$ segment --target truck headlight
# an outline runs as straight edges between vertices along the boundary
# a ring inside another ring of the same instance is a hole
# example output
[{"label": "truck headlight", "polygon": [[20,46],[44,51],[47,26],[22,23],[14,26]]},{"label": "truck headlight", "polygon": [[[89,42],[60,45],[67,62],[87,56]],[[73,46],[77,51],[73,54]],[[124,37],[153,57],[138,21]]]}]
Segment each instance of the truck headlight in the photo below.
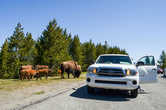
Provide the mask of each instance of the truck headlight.
[{"label": "truck headlight", "polygon": [[89,73],[93,73],[96,74],[97,72],[97,68],[88,68],[87,72]]},{"label": "truck headlight", "polygon": [[125,72],[126,75],[129,76],[134,76],[138,73],[137,70],[131,69],[126,69]]}]

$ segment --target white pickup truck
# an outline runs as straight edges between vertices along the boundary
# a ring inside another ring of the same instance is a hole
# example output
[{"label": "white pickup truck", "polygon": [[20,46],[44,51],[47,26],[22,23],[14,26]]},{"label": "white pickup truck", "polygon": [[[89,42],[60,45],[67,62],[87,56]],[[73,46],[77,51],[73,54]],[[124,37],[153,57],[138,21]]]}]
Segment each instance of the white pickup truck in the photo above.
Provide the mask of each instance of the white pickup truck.
[{"label": "white pickup truck", "polygon": [[145,56],[139,59],[136,66],[128,55],[114,54],[105,54],[99,56],[94,64],[89,66],[87,72],[86,80],[88,93],[93,93],[95,88],[113,89],[130,91],[130,96],[136,98],[138,94],[138,89],[141,82],[145,83],[150,82],[156,82],[157,80],[157,67],[156,65],[154,56]]}]

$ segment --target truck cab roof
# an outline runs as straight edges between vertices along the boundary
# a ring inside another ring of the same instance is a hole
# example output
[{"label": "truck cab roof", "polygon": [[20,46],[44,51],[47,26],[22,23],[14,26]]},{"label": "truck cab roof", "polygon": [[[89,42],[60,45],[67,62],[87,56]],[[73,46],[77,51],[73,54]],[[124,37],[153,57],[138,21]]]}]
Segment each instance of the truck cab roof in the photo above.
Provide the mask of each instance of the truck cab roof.
[{"label": "truck cab roof", "polygon": [[121,54],[102,54],[99,56],[127,56],[129,55]]}]

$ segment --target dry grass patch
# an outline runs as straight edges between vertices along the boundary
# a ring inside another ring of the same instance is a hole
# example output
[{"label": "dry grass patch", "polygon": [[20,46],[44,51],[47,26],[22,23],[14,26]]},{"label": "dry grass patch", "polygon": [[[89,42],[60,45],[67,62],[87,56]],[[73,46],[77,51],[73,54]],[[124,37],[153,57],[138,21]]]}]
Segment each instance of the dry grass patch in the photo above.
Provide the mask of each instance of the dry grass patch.
[{"label": "dry grass patch", "polygon": [[80,78],[78,78],[74,79],[71,74],[71,79],[67,79],[67,77],[65,74],[65,79],[61,79],[59,76],[49,77],[47,81],[44,76],[41,81],[39,78],[39,80],[35,80],[35,79],[29,81],[27,80],[22,81],[17,79],[0,79],[0,91],[11,91],[19,89],[27,88],[28,87],[44,85],[51,83],[56,83],[64,81],[67,82],[76,82],[82,80],[86,79],[85,78],[85,74],[83,74],[85,73],[81,74]]},{"label": "dry grass patch", "polygon": [[44,91],[41,91],[33,93],[35,95],[40,95],[46,93]]}]

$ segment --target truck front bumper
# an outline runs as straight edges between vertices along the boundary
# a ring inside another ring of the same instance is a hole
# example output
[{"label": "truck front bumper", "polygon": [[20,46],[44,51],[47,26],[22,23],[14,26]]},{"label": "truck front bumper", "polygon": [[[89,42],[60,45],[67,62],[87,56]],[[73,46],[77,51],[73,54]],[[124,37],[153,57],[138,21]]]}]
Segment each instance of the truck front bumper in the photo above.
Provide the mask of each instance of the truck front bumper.
[{"label": "truck front bumper", "polygon": [[125,90],[133,90],[138,88],[139,84],[139,80],[138,76],[133,76],[119,77],[103,76],[96,75],[91,73],[87,73],[86,81],[88,86],[98,88],[110,89]]}]

